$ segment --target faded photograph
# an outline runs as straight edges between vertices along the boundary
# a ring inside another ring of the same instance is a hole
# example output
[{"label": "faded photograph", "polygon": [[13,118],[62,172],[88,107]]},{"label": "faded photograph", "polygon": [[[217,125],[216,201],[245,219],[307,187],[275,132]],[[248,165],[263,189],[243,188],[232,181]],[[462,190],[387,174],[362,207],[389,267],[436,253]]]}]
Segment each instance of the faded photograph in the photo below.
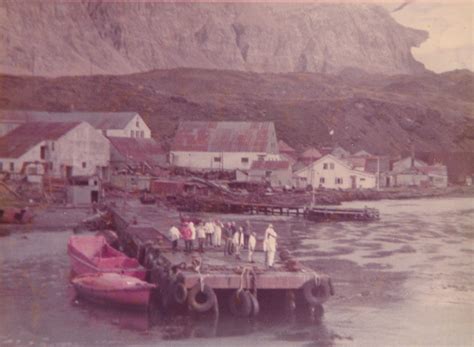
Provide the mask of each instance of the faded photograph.
[{"label": "faded photograph", "polygon": [[0,0],[0,346],[315,346],[473,346],[474,340],[474,83],[473,2],[432,0],[340,1],[198,1]]}]

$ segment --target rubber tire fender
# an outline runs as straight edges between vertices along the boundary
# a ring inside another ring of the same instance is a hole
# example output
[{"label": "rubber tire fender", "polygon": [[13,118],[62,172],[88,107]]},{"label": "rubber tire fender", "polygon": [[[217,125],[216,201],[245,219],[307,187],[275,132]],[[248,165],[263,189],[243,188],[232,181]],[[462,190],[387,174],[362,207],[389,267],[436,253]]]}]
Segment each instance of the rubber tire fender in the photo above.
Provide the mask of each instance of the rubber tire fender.
[{"label": "rubber tire fender", "polygon": [[252,306],[251,315],[254,317],[258,315],[260,311],[260,308],[259,303],[257,298],[253,293],[249,292],[248,293],[251,300]]},{"label": "rubber tire fender", "polygon": [[198,283],[192,287],[188,292],[187,301],[190,308],[197,312],[202,313],[206,312],[212,309],[216,303],[216,295],[213,289],[209,286],[205,284],[203,287],[202,293],[206,296],[206,302],[201,303],[196,300],[199,293],[201,293],[201,285]]},{"label": "rubber tire fender", "polygon": [[323,278],[318,286],[313,279],[306,282],[303,286],[303,294],[305,299],[311,306],[315,306],[320,305],[327,300],[330,294],[329,278]]},{"label": "rubber tire fender", "polygon": [[175,282],[173,285],[173,299],[179,304],[184,304],[187,300],[188,295],[188,291],[184,284],[181,282]]},{"label": "rubber tire fender", "polygon": [[229,306],[231,313],[238,317],[249,317],[252,312],[252,300],[248,291],[243,290],[239,291],[235,291],[230,297]]}]

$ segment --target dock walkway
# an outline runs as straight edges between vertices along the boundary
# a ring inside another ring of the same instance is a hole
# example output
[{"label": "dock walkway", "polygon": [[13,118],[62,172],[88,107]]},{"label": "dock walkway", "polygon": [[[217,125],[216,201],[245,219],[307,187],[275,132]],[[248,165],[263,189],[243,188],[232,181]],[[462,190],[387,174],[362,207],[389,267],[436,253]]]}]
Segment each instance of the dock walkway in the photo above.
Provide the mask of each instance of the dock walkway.
[{"label": "dock walkway", "polygon": [[[136,256],[143,265],[151,271],[150,281],[157,283],[163,291],[163,282],[169,283],[175,281],[177,277],[171,269],[179,269],[179,277],[185,290],[188,294],[198,285],[207,285],[213,292],[221,290],[230,290],[238,294],[243,290],[257,290],[302,291],[304,287],[316,285],[325,287],[319,292],[314,292],[317,297],[314,301],[321,304],[329,298],[330,294],[329,285],[332,289],[329,276],[317,273],[311,269],[302,267],[297,271],[289,271],[286,262],[281,261],[276,254],[274,268],[266,269],[264,259],[264,253],[258,250],[254,254],[254,263],[248,263],[247,258],[247,250],[242,251],[240,261],[234,256],[224,255],[224,246],[217,248],[208,246],[203,254],[196,251],[189,254],[184,252],[182,242],[179,246],[181,250],[173,252],[170,241],[167,236],[167,231],[171,225],[164,231],[156,228],[156,216],[153,212],[153,207],[136,207],[141,209],[140,218],[136,217],[137,211],[133,209],[119,210],[111,209],[114,219],[114,223],[122,245],[125,251],[132,256]],[[196,263],[200,264],[199,269],[196,268]]]}]

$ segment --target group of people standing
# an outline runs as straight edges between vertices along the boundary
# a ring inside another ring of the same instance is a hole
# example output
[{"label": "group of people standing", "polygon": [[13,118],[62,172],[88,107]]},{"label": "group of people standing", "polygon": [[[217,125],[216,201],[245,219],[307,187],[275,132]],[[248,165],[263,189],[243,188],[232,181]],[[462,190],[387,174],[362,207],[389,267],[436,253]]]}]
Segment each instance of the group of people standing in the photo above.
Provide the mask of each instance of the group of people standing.
[{"label": "group of people standing", "polygon": [[[197,240],[198,244],[198,251],[204,253],[205,247],[214,248],[220,248],[222,245],[222,240],[224,240],[224,255],[229,256],[234,255],[240,261],[242,250],[247,249],[247,262],[254,263],[253,257],[257,244],[257,234],[251,227],[249,220],[243,226],[237,226],[235,222],[222,223],[220,220],[210,220],[198,222],[196,226],[192,221],[184,221],[179,229],[174,225],[169,231],[169,236],[172,243],[172,247],[173,251],[178,251],[178,240],[183,238],[185,246],[185,252],[192,252],[194,249],[194,241]],[[266,254],[265,262],[268,267],[273,267],[277,244],[277,234],[270,223],[265,231],[263,242],[263,249]]]}]

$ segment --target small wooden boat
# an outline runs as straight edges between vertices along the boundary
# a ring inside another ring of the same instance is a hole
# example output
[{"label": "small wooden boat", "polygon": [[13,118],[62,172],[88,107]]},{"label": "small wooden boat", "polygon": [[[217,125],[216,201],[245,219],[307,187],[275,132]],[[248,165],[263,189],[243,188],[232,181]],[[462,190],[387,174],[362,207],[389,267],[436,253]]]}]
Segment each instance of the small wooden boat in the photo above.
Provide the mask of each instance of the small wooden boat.
[{"label": "small wooden boat", "polygon": [[124,274],[144,280],[146,275],[146,270],[140,265],[136,259],[128,257],[123,253],[110,246],[106,241],[105,237],[101,235],[95,236],[86,235],[84,236],[71,236],[68,243],[68,254],[71,260],[71,266],[75,275],[79,275],[89,273],[107,273],[107,272]]},{"label": "small wooden boat", "polygon": [[115,273],[96,273],[92,274],[85,274],[78,276],[71,281],[76,291],[79,296],[91,301],[107,303],[129,306],[144,307],[148,306],[150,296],[150,292],[156,285],[145,282],[134,277]]}]

